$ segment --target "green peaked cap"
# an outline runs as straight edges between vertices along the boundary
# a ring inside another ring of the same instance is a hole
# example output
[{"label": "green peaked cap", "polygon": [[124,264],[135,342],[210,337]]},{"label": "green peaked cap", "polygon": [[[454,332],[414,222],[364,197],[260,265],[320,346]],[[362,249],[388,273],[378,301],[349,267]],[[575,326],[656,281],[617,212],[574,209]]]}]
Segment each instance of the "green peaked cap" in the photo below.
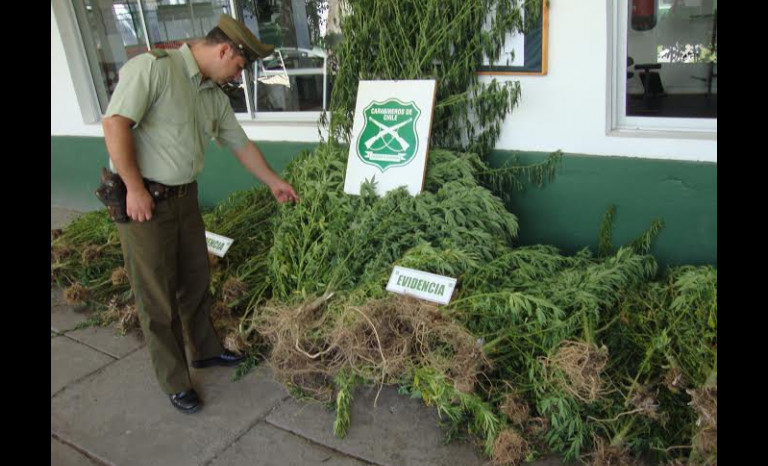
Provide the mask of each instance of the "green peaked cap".
[{"label": "green peaked cap", "polygon": [[243,53],[249,62],[254,62],[259,58],[263,58],[273,53],[274,49],[274,45],[264,44],[242,23],[238,21],[226,14],[221,14],[218,26],[227,36]]}]

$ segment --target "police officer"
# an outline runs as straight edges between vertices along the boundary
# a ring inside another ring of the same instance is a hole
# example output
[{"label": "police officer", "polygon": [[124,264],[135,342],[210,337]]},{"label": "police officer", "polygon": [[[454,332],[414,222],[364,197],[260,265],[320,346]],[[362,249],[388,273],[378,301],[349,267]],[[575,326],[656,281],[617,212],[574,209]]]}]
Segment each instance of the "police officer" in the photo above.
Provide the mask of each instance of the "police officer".
[{"label": "police officer", "polygon": [[274,46],[263,44],[241,23],[226,15],[221,15],[218,25],[209,32],[205,39],[184,45],[177,50],[154,50],[131,59],[120,70],[118,83],[103,119],[104,133],[112,169],[117,171],[127,187],[127,213],[132,221],[118,224],[124,258],[151,359],[161,389],[169,395],[172,405],[183,412],[192,413],[200,408],[201,400],[192,387],[184,347],[184,339],[188,342],[193,367],[199,368],[217,365],[231,366],[240,363],[243,357],[224,350],[210,322],[209,266],[204,224],[198,207],[196,178],[203,167],[204,150],[210,138],[229,148],[244,167],[270,188],[278,202],[298,202],[299,198],[290,184],[281,179],[267,164],[259,148],[249,140],[235,117],[227,96],[217,85],[236,78],[247,65],[272,53]]}]

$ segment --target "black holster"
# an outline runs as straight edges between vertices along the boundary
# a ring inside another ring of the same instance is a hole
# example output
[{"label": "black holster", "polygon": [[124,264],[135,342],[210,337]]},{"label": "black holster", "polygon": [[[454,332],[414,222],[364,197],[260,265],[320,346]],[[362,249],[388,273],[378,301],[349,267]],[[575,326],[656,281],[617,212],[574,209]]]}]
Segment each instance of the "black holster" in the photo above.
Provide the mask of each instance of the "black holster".
[{"label": "black holster", "polygon": [[127,204],[126,201],[127,190],[123,181],[117,173],[113,173],[105,168],[102,168],[101,175],[101,183],[95,191],[95,195],[107,208],[110,216],[116,223],[126,223],[130,221],[126,209]]},{"label": "black holster", "polygon": [[[113,173],[105,168],[102,168],[101,175],[101,182],[95,193],[96,197],[107,207],[110,216],[116,223],[126,223],[131,221],[127,214],[127,189],[122,179],[117,173]],[[194,186],[195,182],[176,186],[170,186],[144,178],[143,179],[144,185],[147,190],[155,202],[160,202],[172,197],[179,197],[186,196],[189,189]]]}]

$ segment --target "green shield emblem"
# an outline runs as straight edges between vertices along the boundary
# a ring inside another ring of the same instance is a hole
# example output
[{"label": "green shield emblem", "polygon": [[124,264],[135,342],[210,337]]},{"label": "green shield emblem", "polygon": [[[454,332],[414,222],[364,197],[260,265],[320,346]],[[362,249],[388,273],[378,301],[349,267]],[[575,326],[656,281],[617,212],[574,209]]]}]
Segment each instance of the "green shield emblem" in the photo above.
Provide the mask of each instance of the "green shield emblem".
[{"label": "green shield emblem", "polygon": [[383,173],[387,168],[403,166],[411,162],[418,150],[419,140],[416,132],[415,125],[421,113],[420,109],[412,102],[405,103],[397,99],[392,98],[382,102],[374,101],[363,110],[364,125],[356,145],[358,156],[363,163],[378,167]]}]

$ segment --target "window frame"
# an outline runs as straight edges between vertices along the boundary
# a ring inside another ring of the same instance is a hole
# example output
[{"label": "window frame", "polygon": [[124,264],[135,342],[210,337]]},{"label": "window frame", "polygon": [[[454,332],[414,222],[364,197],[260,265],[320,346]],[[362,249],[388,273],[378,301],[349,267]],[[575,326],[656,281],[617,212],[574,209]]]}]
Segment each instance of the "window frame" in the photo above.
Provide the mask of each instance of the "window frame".
[{"label": "window frame", "polygon": [[629,12],[629,0],[607,0],[607,28],[608,32],[607,69],[608,90],[607,101],[606,135],[614,136],[671,138],[717,140],[717,118],[695,118],[626,116],[627,68],[627,55]]},{"label": "window frame", "polygon": [[[62,2],[52,2],[52,6],[66,54],[67,62],[72,78],[81,115],[85,124],[99,123],[104,115],[98,94],[96,80],[93,74],[85,45],[85,40],[79,26],[74,3],[80,0],[69,0]],[[246,112],[235,112],[236,119],[244,126],[251,124],[293,123],[299,126],[316,125],[324,111],[261,112],[253,108],[252,102],[256,102],[255,94],[251,100],[249,86],[243,86],[246,96]],[[147,51],[151,46],[145,18],[144,5],[145,0],[137,0]],[[239,20],[236,0],[228,0],[232,17]],[[258,73],[243,70],[243,82],[249,78],[255,81]],[[327,86],[323,89],[326,106],[331,101]],[[326,62],[326,80],[328,71]],[[330,112],[326,107],[325,112]],[[256,86],[254,81],[254,92]]]},{"label": "window frame", "polygon": [[52,2],[52,6],[57,23],[71,76],[77,100],[84,123],[89,124],[98,123],[103,115],[101,110],[97,93],[80,29],[75,15],[74,6],[70,0],[65,2]]}]

